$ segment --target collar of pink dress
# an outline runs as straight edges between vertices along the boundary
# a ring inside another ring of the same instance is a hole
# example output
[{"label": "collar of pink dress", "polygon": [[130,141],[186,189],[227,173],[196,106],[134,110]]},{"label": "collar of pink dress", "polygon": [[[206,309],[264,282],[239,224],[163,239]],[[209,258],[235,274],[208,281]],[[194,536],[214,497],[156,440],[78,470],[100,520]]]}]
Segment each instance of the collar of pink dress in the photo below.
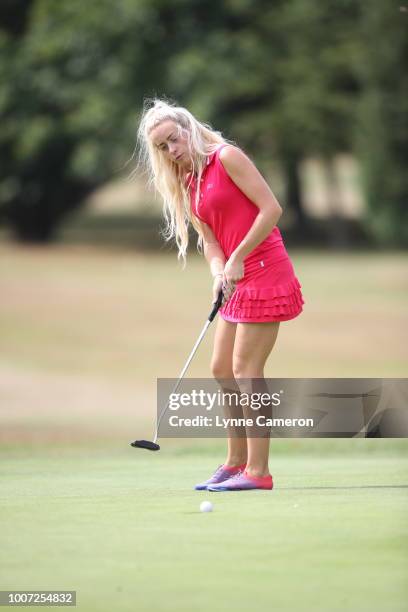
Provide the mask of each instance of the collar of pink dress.
[{"label": "collar of pink dress", "polygon": [[[207,168],[213,160],[214,159],[219,147],[217,147],[217,149],[211,154],[207,156],[206,167]],[[190,181],[191,176],[191,172],[189,172],[188,174],[187,172],[185,179],[186,183]],[[196,178],[194,175],[191,182],[194,184],[196,180]],[[219,145],[222,146],[224,145]]]}]

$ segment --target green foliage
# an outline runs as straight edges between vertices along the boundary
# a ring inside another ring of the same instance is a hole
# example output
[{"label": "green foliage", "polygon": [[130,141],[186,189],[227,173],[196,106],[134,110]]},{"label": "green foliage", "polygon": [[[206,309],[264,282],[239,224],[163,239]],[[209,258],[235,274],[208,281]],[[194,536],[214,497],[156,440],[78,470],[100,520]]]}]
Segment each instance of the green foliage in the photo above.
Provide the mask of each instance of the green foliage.
[{"label": "green foliage", "polygon": [[[1,37],[2,60],[1,65],[2,79],[6,86],[1,99],[1,115],[6,128],[2,131],[0,143],[0,205],[21,238],[47,241],[51,238],[55,227],[67,212],[80,204],[84,196],[97,185],[111,177],[123,159],[123,147],[135,110],[131,99],[135,92],[125,95],[131,70],[139,71],[141,85],[145,70],[141,62],[143,41],[136,35],[149,13],[143,10],[143,2],[136,6],[128,1],[121,2],[113,16],[111,3],[95,1],[85,4],[80,2],[62,3],[52,0],[39,0],[32,5],[27,30],[21,38],[2,30]],[[143,95],[140,88],[138,104]]]},{"label": "green foliage", "polygon": [[[106,0],[60,2],[56,0],[19,0],[18,6],[9,3],[0,8],[0,116],[3,124],[0,136],[0,210],[22,239],[49,240],[65,214],[80,204],[85,195],[97,185],[117,175],[133,149],[137,117],[144,98],[162,94],[175,99],[252,152],[260,163],[280,160],[291,186],[287,192],[296,198],[296,165],[306,155],[317,154],[329,157],[339,151],[356,150],[362,161],[370,213],[367,222],[377,240],[408,242],[401,220],[407,193],[405,162],[406,123],[402,114],[403,100],[407,100],[407,80],[402,71],[402,59],[406,50],[406,16],[392,3],[382,5],[373,0],[362,4],[354,0],[309,1],[228,0],[220,4],[201,0],[119,0],[114,4]],[[380,181],[381,170],[387,168],[387,181]]]},{"label": "green foliage", "polygon": [[408,154],[408,76],[402,60],[408,57],[408,40],[407,35],[408,13],[402,12],[392,3],[380,3],[370,0],[364,4],[362,24],[362,50],[359,68],[362,84],[362,94],[359,100],[358,111],[359,121],[356,140],[359,157],[362,161],[364,185],[368,201],[366,225],[378,242],[384,245],[408,246],[408,174],[406,169]]}]

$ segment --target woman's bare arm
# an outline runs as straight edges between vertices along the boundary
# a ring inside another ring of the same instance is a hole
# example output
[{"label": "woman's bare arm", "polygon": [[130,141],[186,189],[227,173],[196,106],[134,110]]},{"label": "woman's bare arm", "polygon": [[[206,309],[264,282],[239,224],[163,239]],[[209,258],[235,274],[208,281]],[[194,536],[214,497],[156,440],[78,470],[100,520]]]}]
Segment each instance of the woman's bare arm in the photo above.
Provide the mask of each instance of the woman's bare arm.
[{"label": "woman's bare arm", "polygon": [[220,159],[227,173],[231,179],[248,198],[259,208],[259,212],[253,224],[244,238],[231,255],[230,259],[243,261],[247,255],[267,237],[276,225],[282,213],[282,209],[268,185],[260,173],[250,159],[239,149],[233,146],[229,145],[220,150]]},{"label": "woman's bare arm", "polygon": [[207,224],[202,221],[197,219],[203,239],[204,256],[209,264],[211,273],[213,277],[220,275],[222,276],[226,260],[224,253],[212,230]]}]

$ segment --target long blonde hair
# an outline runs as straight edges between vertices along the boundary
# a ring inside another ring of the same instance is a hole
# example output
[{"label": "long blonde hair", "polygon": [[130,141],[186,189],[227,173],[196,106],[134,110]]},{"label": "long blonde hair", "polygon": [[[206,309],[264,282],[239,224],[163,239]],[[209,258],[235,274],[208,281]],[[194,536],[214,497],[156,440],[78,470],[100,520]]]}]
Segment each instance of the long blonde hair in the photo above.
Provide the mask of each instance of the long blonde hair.
[{"label": "long blonde hair", "polygon": [[[164,239],[168,241],[174,238],[178,248],[178,259],[182,259],[185,267],[189,236],[188,231],[190,221],[198,234],[197,250],[202,251],[203,239],[199,226],[190,209],[189,190],[193,176],[197,176],[196,185],[200,185],[200,180],[206,164],[206,158],[216,150],[220,144],[233,142],[224,138],[220,132],[213,130],[210,125],[199,122],[186,108],[180,107],[169,101],[157,98],[145,99],[137,134],[138,146],[139,151],[137,168],[141,166],[148,175],[148,186],[156,190],[161,196],[163,200],[163,212],[166,224],[165,229],[162,233]],[[189,151],[192,161],[192,171],[187,185],[187,173],[185,169],[165,157],[162,151],[153,145],[150,136],[151,131],[160,124],[169,119],[177,125],[179,137],[183,132],[187,138]],[[197,205],[200,191],[196,189],[195,200]]]}]

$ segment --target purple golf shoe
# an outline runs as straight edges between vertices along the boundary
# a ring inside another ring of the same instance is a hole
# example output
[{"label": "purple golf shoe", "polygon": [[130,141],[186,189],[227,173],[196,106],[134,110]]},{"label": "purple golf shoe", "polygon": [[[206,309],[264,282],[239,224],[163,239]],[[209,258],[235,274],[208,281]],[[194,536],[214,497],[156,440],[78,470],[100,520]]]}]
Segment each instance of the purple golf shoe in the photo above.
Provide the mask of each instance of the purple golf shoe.
[{"label": "purple golf shoe", "polygon": [[273,480],[271,475],[263,477],[256,477],[250,476],[244,469],[228,479],[216,484],[211,484],[207,486],[207,490],[215,492],[248,490],[259,489],[271,490],[273,487]]},{"label": "purple golf shoe", "polygon": [[222,464],[217,469],[213,475],[207,480],[199,484],[195,485],[195,490],[206,490],[209,485],[220,483],[243,471],[245,467],[245,464],[235,467],[229,467]]}]

